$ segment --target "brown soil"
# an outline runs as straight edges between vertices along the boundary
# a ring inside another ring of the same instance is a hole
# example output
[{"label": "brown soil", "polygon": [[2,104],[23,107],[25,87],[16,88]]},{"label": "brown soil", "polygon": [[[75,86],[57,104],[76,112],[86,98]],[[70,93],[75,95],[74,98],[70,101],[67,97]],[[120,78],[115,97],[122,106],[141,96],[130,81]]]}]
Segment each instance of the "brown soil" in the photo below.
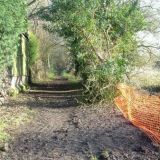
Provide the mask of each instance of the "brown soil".
[{"label": "brown soil", "polygon": [[106,104],[98,107],[92,106],[93,107],[81,106],[77,103],[76,97],[78,97],[80,93],[80,84],[70,83],[64,81],[62,82],[56,82],[48,84],[34,84],[29,92],[11,100],[9,106],[17,105],[27,107],[34,111],[36,114],[34,119],[28,124],[24,125],[16,132],[14,140],[9,143],[6,151],[0,152],[0,160],[88,160],[91,155],[96,155],[99,160],[105,160],[104,156],[102,156],[103,150],[107,156],[106,160],[160,160],[160,152],[159,147],[154,146],[150,140],[138,129],[134,127],[131,123],[124,119],[122,115],[114,105],[108,105]]}]

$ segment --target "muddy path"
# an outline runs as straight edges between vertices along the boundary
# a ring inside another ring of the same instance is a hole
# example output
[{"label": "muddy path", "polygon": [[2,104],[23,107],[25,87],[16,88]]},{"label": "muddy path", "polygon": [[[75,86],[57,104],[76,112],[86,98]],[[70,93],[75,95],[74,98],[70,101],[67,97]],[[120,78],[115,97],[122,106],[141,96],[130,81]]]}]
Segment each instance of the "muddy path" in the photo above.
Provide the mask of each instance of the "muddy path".
[{"label": "muddy path", "polygon": [[8,149],[4,152],[0,152],[0,160],[89,160],[91,155],[95,155],[100,160],[160,160],[160,149],[152,144],[152,143],[144,134],[123,118],[122,114],[118,111],[114,105],[104,105],[97,107],[80,106],[76,100],[81,92],[81,88],[80,84],[72,83],[65,81],[60,81],[58,80],[53,83],[45,84],[34,84],[29,92],[21,95],[10,101],[10,106],[14,107],[15,104],[22,106],[27,107],[34,111],[35,113],[34,119],[28,124],[21,126],[15,134],[13,141],[9,142]]}]

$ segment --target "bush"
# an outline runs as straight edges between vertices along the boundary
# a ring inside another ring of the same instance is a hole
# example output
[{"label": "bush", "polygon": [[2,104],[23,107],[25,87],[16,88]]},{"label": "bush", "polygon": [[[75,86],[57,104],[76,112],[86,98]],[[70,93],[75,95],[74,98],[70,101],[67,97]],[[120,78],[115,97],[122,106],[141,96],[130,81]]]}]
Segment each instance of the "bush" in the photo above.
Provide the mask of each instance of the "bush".
[{"label": "bush", "polygon": [[25,32],[27,27],[26,14],[26,9],[25,0],[6,0],[4,1],[0,1],[0,72],[4,70],[7,66],[11,66],[13,63],[13,59],[15,55],[18,51],[18,46],[20,38],[19,35],[24,32]]},{"label": "bush", "polygon": [[29,56],[30,62],[29,60],[31,67],[34,63],[35,64],[36,61],[39,55],[39,41],[35,34],[34,34],[30,32],[29,35]]},{"label": "bush", "polygon": [[97,67],[95,70],[90,70],[90,72],[88,74],[89,76],[87,80],[84,85],[85,87],[85,89],[84,94],[87,95],[85,99],[85,102],[94,103],[98,102],[102,102],[106,100],[111,101],[112,101],[115,96],[117,92],[117,90],[116,85],[124,80],[124,75],[126,74],[126,70],[128,63],[124,58],[120,57],[115,57],[117,58],[111,58],[111,59],[104,61],[106,62],[98,66]]}]

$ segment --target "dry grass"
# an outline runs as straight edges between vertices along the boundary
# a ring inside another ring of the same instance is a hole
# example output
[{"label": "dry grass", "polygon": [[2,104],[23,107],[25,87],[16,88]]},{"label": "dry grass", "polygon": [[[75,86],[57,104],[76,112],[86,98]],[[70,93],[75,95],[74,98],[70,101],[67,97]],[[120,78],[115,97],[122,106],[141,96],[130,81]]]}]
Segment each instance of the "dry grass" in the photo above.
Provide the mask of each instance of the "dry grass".
[{"label": "dry grass", "polygon": [[155,87],[160,86],[160,71],[156,70],[149,69],[151,70],[145,70],[147,71],[140,72],[131,77],[131,83],[137,86],[138,87]]}]

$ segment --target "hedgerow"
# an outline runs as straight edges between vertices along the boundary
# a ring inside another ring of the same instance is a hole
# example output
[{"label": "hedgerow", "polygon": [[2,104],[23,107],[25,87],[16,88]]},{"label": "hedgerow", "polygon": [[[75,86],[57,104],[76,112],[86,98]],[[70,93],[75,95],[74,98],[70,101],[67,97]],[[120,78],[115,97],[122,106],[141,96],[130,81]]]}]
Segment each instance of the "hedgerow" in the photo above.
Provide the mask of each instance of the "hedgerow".
[{"label": "hedgerow", "polygon": [[26,9],[25,0],[2,0],[4,1],[0,1],[0,73],[2,73],[6,67],[11,66],[13,62],[13,59],[15,55],[17,53],[19,42],[20,37],[18,36],[22,33],[26,31],[27,26],[26,13]]}]

